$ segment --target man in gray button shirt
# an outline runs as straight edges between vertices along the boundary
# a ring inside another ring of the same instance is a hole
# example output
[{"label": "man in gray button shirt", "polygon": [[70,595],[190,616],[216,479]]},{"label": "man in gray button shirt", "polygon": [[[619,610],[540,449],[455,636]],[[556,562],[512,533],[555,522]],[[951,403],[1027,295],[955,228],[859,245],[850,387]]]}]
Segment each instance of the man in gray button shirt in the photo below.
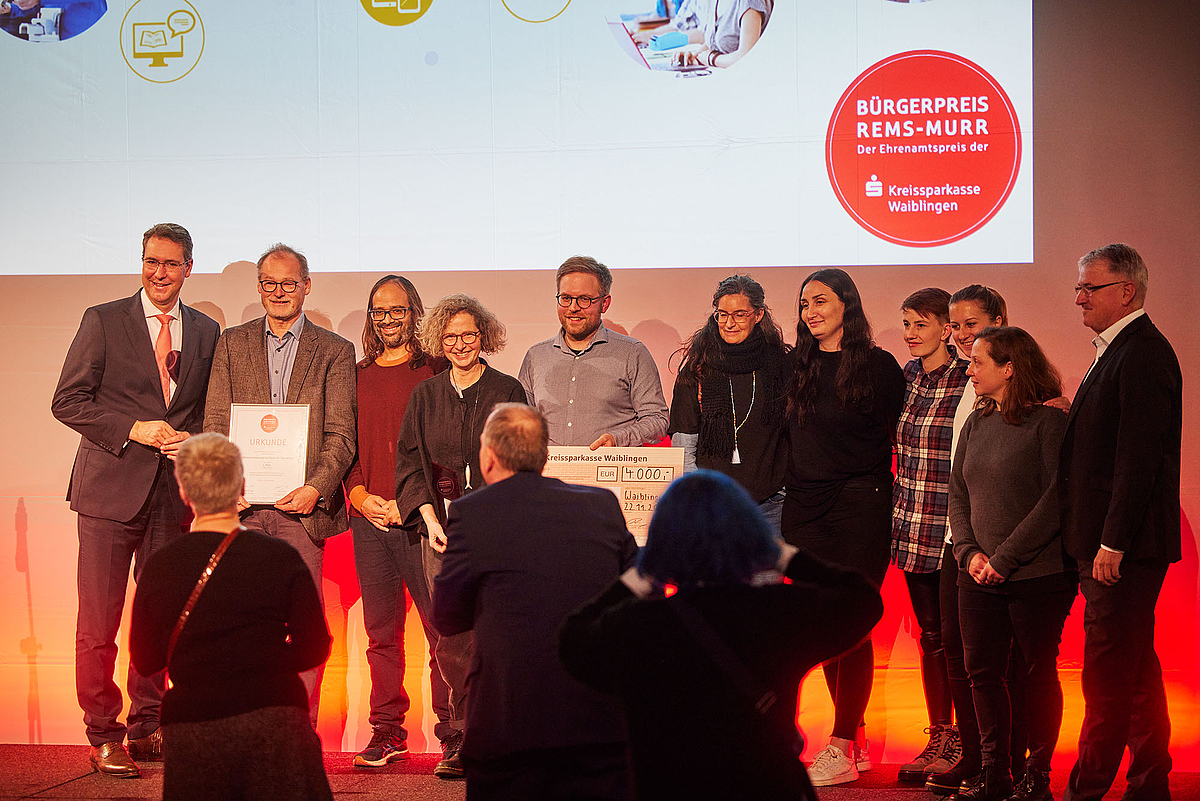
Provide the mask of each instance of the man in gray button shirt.
[{"label": "man in gray button shirt", "polygon": [[647,348],[636,339],[608,330],[600,320],[611,304],[612,275],[607,267],[590,256],[571,256],[558,269],[556,278],[559,321],[562,327],[556,336],[530,347],[518,375],[530,403],[548,419],[551,445],[589,446],[593,450],[603,446],[635,446],[659,441],[667,432],[668,414],[658,370]]}]

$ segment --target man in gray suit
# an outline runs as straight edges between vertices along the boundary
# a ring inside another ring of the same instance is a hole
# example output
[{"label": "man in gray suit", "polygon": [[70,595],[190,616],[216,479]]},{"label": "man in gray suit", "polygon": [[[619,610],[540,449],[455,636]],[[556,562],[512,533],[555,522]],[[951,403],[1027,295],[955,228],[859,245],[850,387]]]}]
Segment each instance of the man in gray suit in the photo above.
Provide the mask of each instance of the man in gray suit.
[{"label": "man in gray suit", "polygon": [[171,462],[182,440],[200,430],[207,381],[219,330],[217,322],[179,302],[180,289],[192,270],[192,239],[185,227],[163,222],[144,232],[142,248],[142,289],[133,296],[87,309],[65,360],[51,406],[54,416],[81,435],[67,497],[78,516],[78,612],[76,636],[76,684],[95,771],[118,777],[137,777],[140,771],[123,745],[127,735],[134,758],[161,759],[160,705],[165,683],[163,673],[143,677],[130,665],[126,682],[131,704],[126,724],[117,721],[122,708],[122,693],[113,680],[119,629],[131,559],[136,579],[152,553],[187,531],[191,516],[180,500]]},{"label": "man in gray suit", "polygon": [[[286,245],[276,243],[258,259],[258,286],[266,316],[226,330],[217,343],[205,409],[204,430],[229,435],[231,403],[272,404],[305,404],[309,405],[306,481],[271,505],[248,505],[243,498],[239,503],[246,526],[288,542],[300,553],[320,594],[324,540],[349,529],[342,482],[354,458],[356,435],[355,352],[351,342],[309,321],[303,313],[303,301],[312,288],[306,256]],[[323,665],[300,674],[309,694],[311,720],[315,728]]]}]

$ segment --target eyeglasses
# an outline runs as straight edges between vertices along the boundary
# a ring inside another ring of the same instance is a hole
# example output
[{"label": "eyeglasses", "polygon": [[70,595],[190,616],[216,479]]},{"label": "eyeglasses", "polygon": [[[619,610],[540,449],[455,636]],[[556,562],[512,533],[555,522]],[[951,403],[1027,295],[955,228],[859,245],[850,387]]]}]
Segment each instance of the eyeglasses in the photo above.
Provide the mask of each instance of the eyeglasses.
[{"label": "eyeglasses", "polygon": [[578,304],[580,310],[589,308],[592,304],[603,299],[606,295],[596,297],[592,297],[584,295],[579,296],[575,296],[563,294],[558,294],[556,297],[560,306],[564,308],[569,308],[573,302]]},{"label": "eyeglasses", "polygon": [[472,331],[470,332],[464,332],[460,334],[444,334],[442,337],[442,342],[445,347],[451,347],[460,341],[465,345],[472,345],[480,338],[480,331]]},{"label": "eyeglasses", "polygon": [[1076,294],[1083,293],[1086,297],[1090,297],[1096,291],[1104,288],[1129,282],[1121,280],[1098,285],[1093,285],[1082,283],[1075,286],[1075,290]]},{"label": "eyeglasses", "polygon": [[731,319],[739,326],[745,324],[753,315],[755,311],[740,310],[733,312],[727,312],[723,310],[718,310],[713,313],[713,317],[718,325],[724,325],[727,321]]},{"label": "eyeglasses", "polygon": [[285,281],[260,280],[258,283],[263,292],[267,293],[271,293],[275,292],[277,288],[282,288],[285,293],[293,293],[301,283],[290,279]]},{"label": "eyeglasses", "polygon": [[144,266],[156,272],[160,266],[172,270],[178,270],[185,266],[190,260],[181,261],[171,260],[160,260],[150,257],[143,257],[142,261]]},{"label": "eyeglasses", "polygon": [[410,311],[410,307],[399,306],[387,309],[369,309],[368,314],[371,319],[376,322],[381,322],[388,318],[395,320],[402,320],[406,319]]}]

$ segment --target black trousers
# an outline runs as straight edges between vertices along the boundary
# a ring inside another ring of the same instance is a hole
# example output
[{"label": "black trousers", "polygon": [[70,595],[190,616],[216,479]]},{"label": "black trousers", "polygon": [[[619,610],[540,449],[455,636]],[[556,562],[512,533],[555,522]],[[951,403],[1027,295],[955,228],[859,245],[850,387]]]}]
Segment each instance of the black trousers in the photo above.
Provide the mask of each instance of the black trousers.
[{"label": "black trousers", "polygon": [[959,587],[959,606],[966,666],[971,680],[972,693],[980,734],[982,763],[1004,770],[1011,770],[1010,739],[1010,707],[1005,677],[1011,651],[1015,645],[1020,648],[1026,662],[1026,690],[1028,725],[1029,761],[1040,769],[1049,770],[1062,719],[1063,700],[1056,665],[1062,630],[1075,595],[1074,588],[1034,594],[1003,594],[972,587]]},{"label": "black trousers", "polygon": [[1085,715],[1080,735],[1078,760],[1072,770],[1064,799],[1071,801],[1091,801],[1101,799],[1116,777],[1126,745],[1131,753],[1124,799],[1143,801],[1169,800],[1168,775],[1172,764],[1168,751],[1170,724],[1160,664],[1154,649],[1155,606],[1166,574],[1167,563],[1124,560],[1120,566],[1120,581],[1108,588],[1091,578],[1091,565],[1080,565],[1081,586],[1086,602],[1084,617],[1085,640],[1082,685],[1085,702]]},{"label": "black trousers", "polygon": [[[840,490],[835,501],[825,513],[810,520],[798,499],[800,494],[788,494],[785,500],[782,524],[783,538],[786,542],[834,564],[858,570],[876,586],[881,586],[889,563],[891,531],[891,475],[885,480],[870,475],[848,480]],[[840,657],[825,664],[822,669],[835,707],[833,736],[853,741],[868,705],[873,683],[874,664],[872,643],[869,636],[864,642]]]},{"label": "black trousers", "polygon": [[[965,666],[958,600],[959,596],[958,579],[960,572],[954,559],[951,545],[946,545],[939,579],[940,603],[942,618],[942,643],[945,654],[953,704],[964,757],[978,762],[980,758],[980,740],[969,676]],[[1019,770],[1025,762],[1028,742],[1025,691],[1025,663],[1018,647],[1012,647],[1006,679],[1010,708],[1010,763]]]},{"label": "black trousers", "polygon": [[951,725],[953,718],[952,702],[945,650],[942,643],[942,618],[940,606],[940,572],[912,573],[905,571],[904,575],[914,613],[920,629],[919,642],[921,654],[921,668],[923,688],[930,725]]}]

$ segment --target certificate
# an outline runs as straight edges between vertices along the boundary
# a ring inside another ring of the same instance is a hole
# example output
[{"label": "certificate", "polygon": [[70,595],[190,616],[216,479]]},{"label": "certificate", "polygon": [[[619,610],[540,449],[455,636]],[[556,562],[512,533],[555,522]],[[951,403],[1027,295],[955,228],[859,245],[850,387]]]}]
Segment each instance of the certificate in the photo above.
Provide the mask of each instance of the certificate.
[{"label": "certificate", "polygon": [[252,504],[273,504],[305,483],[309,411],[309,404],[235,404],[231,404],[230,439],[241,451],[246,484],[245,499]]},{"label": "certificate", "polygon": [[569,483],[605,487],[616,494],[625,517],[627,527],[639,545],[645,545],[649,522],[659,498],[673,480],[683,474],[683,449],[675,447],[603,447],[593,451],[585,446],[549,446],[549,458],[543,473]]}]

